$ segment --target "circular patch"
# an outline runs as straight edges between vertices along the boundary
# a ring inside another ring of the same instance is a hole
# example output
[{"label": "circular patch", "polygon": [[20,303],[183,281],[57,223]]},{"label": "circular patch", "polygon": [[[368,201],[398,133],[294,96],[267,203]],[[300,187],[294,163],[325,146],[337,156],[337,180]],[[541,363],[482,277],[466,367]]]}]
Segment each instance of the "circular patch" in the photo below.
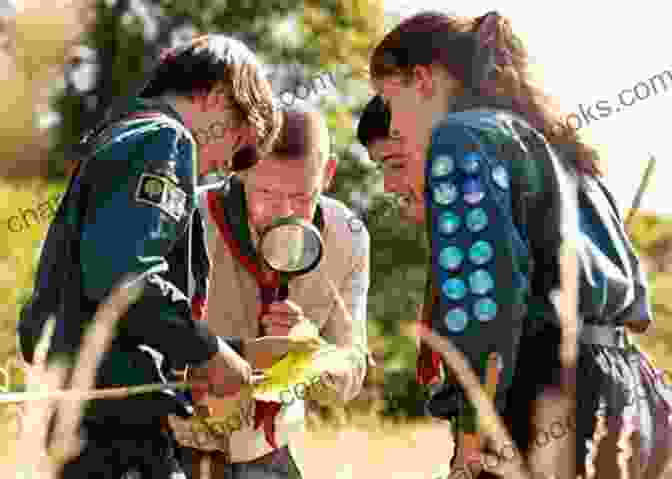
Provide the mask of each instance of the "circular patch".
[{"label": "circular patch", "polygon": [[433,201],[440,205],[447,206],[451,204],[456,200],[459,195],[458,188],[454,184],[446,182],[447,183],[441,183],[433,188]]},{"label": "circular patch", "polygon": [[483,230],[487,227],[488,223],[488,218],[487,214],[483,208],[477,208],[470,211],[469,212],[466,217],[466,223],[467,229],[471,232],[475,233],[479,232]]},{"label": "circular patch", "polygon": [[454,271],[458,269],[462,263],[464,255],[460,249],[454,246],[450,246],[443,249],[442,250],[439,256],[439,265],[444,269],[450,271]]},{"label": "circular patch", "polygon": [[364,226],[363,223],[360,219],[356,217],[353,217],[348,220],[348,226],[351,232],[356,233],[357,233],[361,232]]},{"label": "circular patch", "polygon": [[469,179],[464,182],[463,186],[464,200],[469,204],[473,205],[479,203],[485,196],[485,192],[483,187],[480,181],[476,179]]},{"label": "circular patch", "polygon": [[469,277],[469,281],[470,287],[472,293],[478,295],[484,295],[491,291],[494,287],[494,281],[490,273],[485,270],[482,269],[474,271]]},{"label": "circular patch", "polygon": [[508,172],[504,166],[500,165],[493,169],[492,173],[492,177],[496,185],[500,188],[504,190],[508,190],[510,182]]},{"label": "circular patch", "polygon": [[490,298],[486,297],[477,300],[474,304],[473,309],[474,315],[479,321],[483,322],[487,322],[495,318],[497,311],[497,304]]},{"label": "circular patch", "polygon": [[451,211],[446,211],[441,214],[438,221],[438,228],[440,233],[444,235],[451,235],[455,233],[459,228],[461,224],[461,217]]},{"label": "circular patch", "polygon": [[458,301],[464,298],[467,292],[466,284],[461,279],[455,278],[450,278],[443,283],[442,290],[445,295],[451,300]]},{"label": "circular patch", "polygon": [[459,166],[465,173],[470,174],[474,174],[478,171],[481,158],[480,154],[475,152],[469,152],[461,158]]},{"label": "circular patch", "polygon": [[453,172],[455,167],[455,163],[453,157],[449,155],[439,155],[433,160],[432,165],[432,177],[440,177],[448,175]]},{"label": "circular patch", "polygon": [[444,318],[444,322],[448,330],[452,332],[462,332],[466,328],[469,318],[466,312],[461,308],[456,308],[447,312]]},{"label": "circular patch", "polygon": [[482,265],[490,261],[494,254],[494,250],[490,243],[486,241],[479,240],[474,243],[471,247],[469,251],[469,258],[471,262],[477,265]]}]

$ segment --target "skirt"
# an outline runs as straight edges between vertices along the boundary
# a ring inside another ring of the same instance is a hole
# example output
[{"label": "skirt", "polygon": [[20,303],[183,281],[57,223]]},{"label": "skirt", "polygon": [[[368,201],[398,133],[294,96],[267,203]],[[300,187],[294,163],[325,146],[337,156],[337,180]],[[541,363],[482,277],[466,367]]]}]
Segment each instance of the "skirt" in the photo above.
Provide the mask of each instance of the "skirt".
[{"label": "skirt", "polygon": [[[576,467],[578,476],[584,476],[588,467],[595,466],[599,477],[617,478],[624,474],[611,468],[628,467],[631,477],[639,477],[657,451],[669,450],[672,443],[672,389],[664,382],[643,353],[633,347],[622,348],[580,343],[576,377],[576,418],[558,418],[556,430],[560,431],[560,424],[567,432],[576,434]],[[532,424],[534,401],[545,392],[561,386],[561,372],[559,356],[560,329],[552,324],[548,324],[522,338],[512,387],[508,395],[504,418],[518,447],[526,453],[540,444],[551,435],[539,436],[544,425]]]}]

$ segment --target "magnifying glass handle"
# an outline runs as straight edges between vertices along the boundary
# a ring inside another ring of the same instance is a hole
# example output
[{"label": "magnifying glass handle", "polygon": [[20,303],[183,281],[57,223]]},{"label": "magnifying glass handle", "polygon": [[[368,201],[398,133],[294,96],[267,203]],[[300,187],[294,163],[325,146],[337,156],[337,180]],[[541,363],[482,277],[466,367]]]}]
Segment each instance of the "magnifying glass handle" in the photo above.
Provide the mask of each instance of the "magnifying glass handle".
[{"label": "magnifying glass handle", "polygon": [[276,294],[276,301],[284,301],[288,299],[289,294],[289,290],[288,285],[284,284],[279,287]]}]

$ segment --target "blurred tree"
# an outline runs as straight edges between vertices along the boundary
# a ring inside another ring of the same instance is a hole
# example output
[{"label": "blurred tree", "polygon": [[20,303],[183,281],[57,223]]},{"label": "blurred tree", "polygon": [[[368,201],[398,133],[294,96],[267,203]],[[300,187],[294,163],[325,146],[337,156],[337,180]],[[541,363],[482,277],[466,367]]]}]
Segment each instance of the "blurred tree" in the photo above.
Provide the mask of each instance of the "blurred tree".
[{"label": "blurred tree", "polygon": [[[53,174],[60,175],[64,170],[63,166],[69,147],[77,141],[84,130],[99,121],[107,108],[114,104],[115,100],[130,94],[142,85],[161,49],[175,45],[200,32],[220,32],[239,38],[251,47],[269,64],[281,65],[288,63],[302,65],[309,70],[322,69],[319,45],[309,41],[311,33],[302,29],[300,20],[307,10],[302,2],[287,0],[248,0],[240,2],[221,2],[210,0],[95,0],[96,22],[66,70],[65,81],[55,103],[55,109],[60,118],[60,127],[55,130],[55,144],[52,156]],[[353,31],[350,37],[339,38],[339,45],[361,64],[367,52],[360,45],[370,30],[370,20],[353,12],[354,17],[341,20],[342,28]],[[341,12],[351,11],[340,7]]]}]

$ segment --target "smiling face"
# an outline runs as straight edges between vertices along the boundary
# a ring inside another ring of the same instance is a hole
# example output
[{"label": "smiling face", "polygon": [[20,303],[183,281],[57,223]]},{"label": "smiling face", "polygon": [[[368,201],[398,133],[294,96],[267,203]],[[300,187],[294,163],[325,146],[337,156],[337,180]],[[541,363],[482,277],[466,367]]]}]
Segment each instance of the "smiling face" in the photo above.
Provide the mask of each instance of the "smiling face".
[{"label": "smiling face", "polygon": [[421,223],[425,222],[424,183],[424,155],[415,147],[410,147],[401,140],[388,137],[375,139],[367,146],[371,159],[382,167],[384,178],[384,188],[386,192],[398,194],[400,198],[400,207],[402,216],[410,221]]},{"label": "smiling face", "polygon": [[425,154],[429,146],[432,130],[436,123],[446,116],[451,100],[461,89],[460,84],[441,67],[436,65],[426,66],[419,65],[414,67],[408,75],[390,75],[383,78],[373,80],[373,86],[385,103],[390,113],[390,138],[372,142],[368,149],[374,157],[378,156],[383,165],[385,178],[385,190],[399,194],[402,198],[401,206],[405,216],[417,222],[424,222]]}]

